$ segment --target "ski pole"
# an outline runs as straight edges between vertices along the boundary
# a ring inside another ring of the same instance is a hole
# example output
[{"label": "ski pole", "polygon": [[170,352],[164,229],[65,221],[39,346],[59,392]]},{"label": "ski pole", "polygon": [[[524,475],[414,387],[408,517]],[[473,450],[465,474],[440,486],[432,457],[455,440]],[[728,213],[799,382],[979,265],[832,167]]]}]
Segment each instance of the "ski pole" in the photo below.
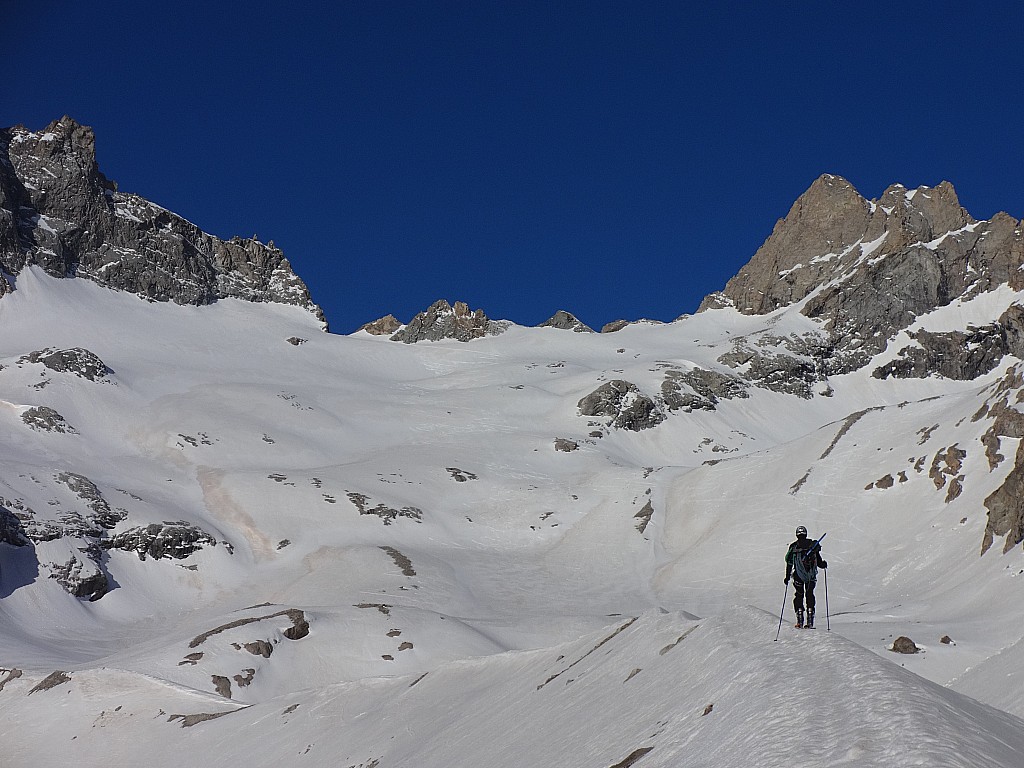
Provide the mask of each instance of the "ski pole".
[{"label": "ski pole", "polygon": [[825,600],[826,604],[826,619],[827,631],[830,631],[829,612],[828,594],[827,579],[827,567],[824,571]]},{"label": "ski pole", "polygon": [[[782,606],[782,610],[780,612],[780,617],[779,626],[775,640],[776,642],[781,632],[781,628],[783,620],[785,607],[786,599],[788,595],[788,579],[785,583],[784,597]],[[827,593],[827,587],[826,590]]]}]

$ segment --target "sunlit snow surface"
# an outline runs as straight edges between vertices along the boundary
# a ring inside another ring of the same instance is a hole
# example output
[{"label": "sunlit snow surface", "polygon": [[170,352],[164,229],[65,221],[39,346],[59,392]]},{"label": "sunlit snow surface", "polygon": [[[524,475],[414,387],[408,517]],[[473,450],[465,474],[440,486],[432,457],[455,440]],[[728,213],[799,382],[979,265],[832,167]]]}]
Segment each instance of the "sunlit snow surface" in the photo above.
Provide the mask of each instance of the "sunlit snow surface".
[{"label": "sunlit snow surface", "polygon": [[[718,309],[663,326],[640,324],[609,335],[520,328],[478,341],[399,344],[366,335],[328,336],[303,309],[230,300],[200,308],[151,303],[80,280],[56,281],[28,268],[0,305],[0,495],[42,510],[53,505],[53,474],[70,471],[87,477],[128,517],[117,529],[179,519],[201,526],[219,542],[183,560],[147,560],[113,549],[106,564],[116,587],[96,603],[80,602],[46,577],[31,549],[0,545],[0,666],[22,675],[0,673],[0,734],[10,765],[128,765],[171,766],[260,766],[294,759],[329,766],[597,766],[878,765],[1021,766],[1024,752],[1022,548],[978,556],[986,520],[983,502],[1010,470],[1016,442],[1003,438],[1004,463],[991,472],[980,439],[989,422],[973,419],[1009,363],[980,381],[878,381],[866,370],[830,380],[832,394],[807,400],[757,389],[708,411],[674,412],[658,427],[638,433],[608,430],[601,418],[580,417],[576,402],[606,381],[623,378],[656,397],[668,370],[726,369],[716,360],[736,344],[815,331],[814,323],[790,311],[756,318]],[[827,535],[828,607],[820,580],[818,631],[795,631],[782,558],[797,523]],[[33,350],[86,347],[113,371],[97,382],[17,362]],[[987,324],[1019,296],[1003,291],[920,318],[929,331]],[[964,450],[962,495],[950,501],[928,473],[935,455],[953,444]],[[58,411],[77,433],[44,433],[26,429],[20,413],[40,404]],[[898,635],[910,636],[924,651],[908,657],[887,650]],[[309,624],[309,635],[288,639],[298,611]],[[368,509],[410,510],[392,520],[359,512]],[[558,437],[578,443],[575,452],[556,451]],[[642,533],[637,527],[648,501],[654,512]]]}]

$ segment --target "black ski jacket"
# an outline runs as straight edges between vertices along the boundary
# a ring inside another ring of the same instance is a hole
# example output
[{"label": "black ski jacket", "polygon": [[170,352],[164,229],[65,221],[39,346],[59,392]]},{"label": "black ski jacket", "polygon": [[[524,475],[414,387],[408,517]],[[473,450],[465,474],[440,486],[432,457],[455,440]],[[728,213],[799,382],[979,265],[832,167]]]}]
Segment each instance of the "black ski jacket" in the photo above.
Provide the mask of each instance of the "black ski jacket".
[{"label": "black ski jacket", "polygon": [[[802,557],[816,542],[808,537],[802,537],[791,543],[786,555],[786,580],[789,580],[793,574],[794,562],[796,557]],[[821,554],[821,546],[817,545],[814,554],[817,566],[821,568],[827,568],[827,562],[822,559]]]}]

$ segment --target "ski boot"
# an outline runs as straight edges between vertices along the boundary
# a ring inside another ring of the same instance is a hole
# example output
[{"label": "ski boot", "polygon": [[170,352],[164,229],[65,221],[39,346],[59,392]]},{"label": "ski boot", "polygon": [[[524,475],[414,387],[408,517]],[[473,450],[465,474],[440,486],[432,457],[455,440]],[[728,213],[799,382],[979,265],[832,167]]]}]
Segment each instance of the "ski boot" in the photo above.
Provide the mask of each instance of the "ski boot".
[{"label": "ski boot", "polygon": [[797,619],[795,624],[795,628],[804,628],[804,610],[797,610],[796,615],[797,613]]},{"label": "ski boot", "polygon": [[814,611],[808,611],[807,616],[806,622],[804,624],[804,629],[814,629]]}]

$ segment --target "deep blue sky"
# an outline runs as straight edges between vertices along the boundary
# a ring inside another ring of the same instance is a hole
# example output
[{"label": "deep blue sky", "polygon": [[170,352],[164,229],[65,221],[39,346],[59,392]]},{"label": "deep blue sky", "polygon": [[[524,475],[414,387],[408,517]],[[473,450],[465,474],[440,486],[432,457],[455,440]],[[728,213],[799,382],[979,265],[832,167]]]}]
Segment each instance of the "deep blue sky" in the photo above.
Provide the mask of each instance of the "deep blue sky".
[{"label": "deep blue sky", "polygon": [[978,219],[1002,210],[1024,216],[1024,8],[1021,3],[637,2],[386,2],[146,2],[42,0],[33,4],[3,0],[0,39],[6,81],[0,101],[0,125],[23,124],[36,131],[65,113],[96,129],[99,167],[124,190],[139,193],[222,237],[256,234],[281,246],[338,333],[391,312],[404,322],[438,298],[464,301],[494,317],[535,325],[564,308],[595,328],[618,318],[675,319],[723,284],[746,262],[799,195],[824,171],[845,176],[867,197],[877,197],[893,181],[913,187],[953,181],[963,205]]}]

